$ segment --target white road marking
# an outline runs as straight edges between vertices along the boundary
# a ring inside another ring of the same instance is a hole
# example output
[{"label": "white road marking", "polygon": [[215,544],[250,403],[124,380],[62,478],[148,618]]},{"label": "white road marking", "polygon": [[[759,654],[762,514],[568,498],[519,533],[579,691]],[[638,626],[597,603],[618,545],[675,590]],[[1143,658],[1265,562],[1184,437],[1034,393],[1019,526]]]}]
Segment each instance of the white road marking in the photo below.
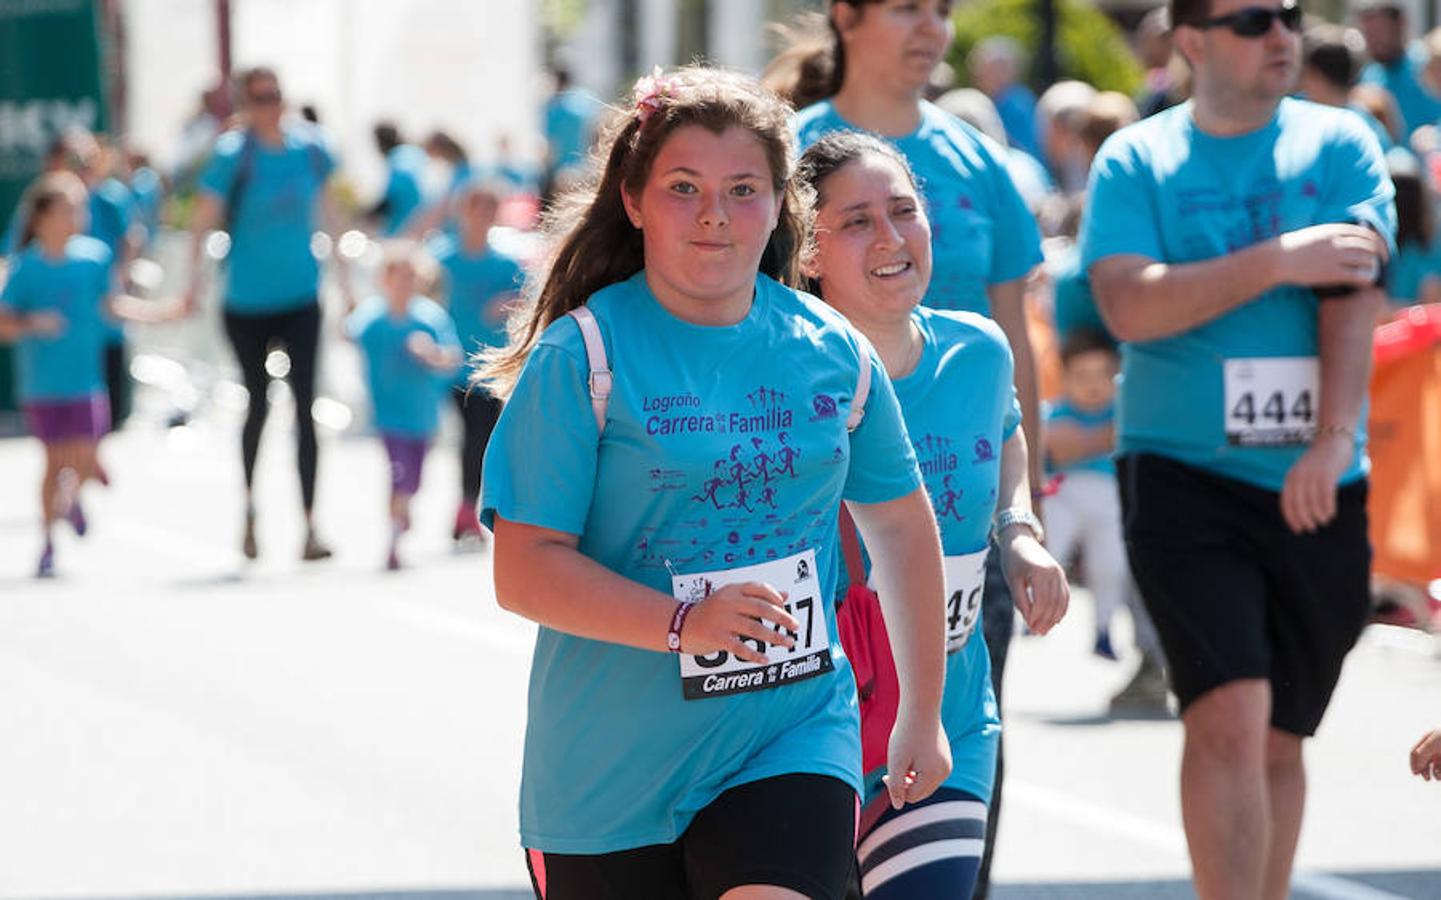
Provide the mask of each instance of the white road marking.
[{"label": "white road marking", "polygon": [[[1022,804],[1041,814],[1091,830],[1105,831],[1156,851],[1187,857],[1185,835],[1179,828],[1114,809],[1034,783],[1008,778],[1005,787],[1006,800]],[[1292,879],[1293,889],[1306,895],[1327,900],[1408,900],[1404,896],[1381,890],[1339,876],[1312,872],[1297,872]]]}]

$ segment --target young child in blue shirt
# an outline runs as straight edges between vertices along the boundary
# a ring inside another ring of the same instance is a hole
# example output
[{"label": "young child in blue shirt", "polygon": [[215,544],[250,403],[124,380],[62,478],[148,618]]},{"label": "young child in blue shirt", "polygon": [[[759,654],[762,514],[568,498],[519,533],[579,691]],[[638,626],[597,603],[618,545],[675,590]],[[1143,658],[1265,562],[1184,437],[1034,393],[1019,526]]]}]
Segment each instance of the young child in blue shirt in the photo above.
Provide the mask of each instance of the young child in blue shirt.
[{"label": "young child in blue shirt", "polygon": [[98,476],[97,445],[110,426],[110,409],[104,381],[104,357],[108,318],[155,322],[176,318],[183,312],[180,302],[153,304],[116,294],[111,251],[99,240],[81,235],[81,224],[88,199],[84,182],[68,171],[45,176],[25,195],[14,265],[0,295],[0,340],[16,343],[20,398],[29,429],[46,447],[46,464],[41,486],[43,521],[43,548],[37,568],[39,578],[54,575],[53,525],[67,518],[82,537],[87,529],[78,494],[85,481]]},{"label": "young child in blue shirt", "polygon": [[398,241],[385,246],[380,279],[381,293],[361,303],[348,317],[348,332],[365,358],[375,426],[384,445],[390,466],[391,488],[389,503],[391,535],[385,568],[399,570],[398,542],[410,526],[410,503],[419,486],[424,457],[438,427],[440,399],[461,364],[460,344],[448,314],[441,306],[417,292],[420,271],[429,261],[413,242]]}]

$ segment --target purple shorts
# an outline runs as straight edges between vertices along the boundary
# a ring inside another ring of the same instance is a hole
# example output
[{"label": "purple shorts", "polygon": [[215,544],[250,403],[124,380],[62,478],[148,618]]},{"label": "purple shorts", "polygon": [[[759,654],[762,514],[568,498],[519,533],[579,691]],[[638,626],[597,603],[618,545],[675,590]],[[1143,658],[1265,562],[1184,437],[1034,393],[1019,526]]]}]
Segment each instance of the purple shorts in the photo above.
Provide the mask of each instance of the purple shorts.
[{"label": "purple shorts", "polygon": [[85,439],[98,442],[109,431],[111,420],[108,398],[102,392],[80,400],[28,403],[22,406],[28,430],[45,444]]},{"label": "purple shorts", "polygon": [[390,463],[392,492],[413,495],[418,492],[423,462],[428,449],[427,439],[382,433],[381,437]]}]

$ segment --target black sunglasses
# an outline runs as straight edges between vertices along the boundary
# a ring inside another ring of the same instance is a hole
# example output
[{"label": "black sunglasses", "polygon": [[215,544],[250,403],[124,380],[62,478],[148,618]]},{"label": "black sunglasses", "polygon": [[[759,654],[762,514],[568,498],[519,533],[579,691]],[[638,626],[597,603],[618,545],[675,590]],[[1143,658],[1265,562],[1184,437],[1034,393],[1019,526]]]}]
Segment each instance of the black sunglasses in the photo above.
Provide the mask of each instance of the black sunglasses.
[{"label": "black sunglasses", "polygon": [[1299,32],[1302,23],[1303,11],[1299,5],[1289,4],[1279,8],[1263,7],[1248,7],[1232,13],[1200,21],[1196,26],[1205,29],[1226,27],[1239,37],[1261,37],[1270,31],[1275,20],[1279,20],[1288,31]]}]

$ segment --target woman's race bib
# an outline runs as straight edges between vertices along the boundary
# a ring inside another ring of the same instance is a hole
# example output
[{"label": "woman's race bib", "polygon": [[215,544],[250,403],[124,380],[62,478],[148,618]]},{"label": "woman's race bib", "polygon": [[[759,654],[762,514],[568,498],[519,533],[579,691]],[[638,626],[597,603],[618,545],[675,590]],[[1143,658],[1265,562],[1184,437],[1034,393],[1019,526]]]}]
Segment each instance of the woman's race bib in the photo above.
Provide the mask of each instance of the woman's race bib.
[{"label": "woman's race bib", "polygon": [[946,592],[946,626],[947,652],[951,653],[961,649],[967,644],[976,627],[980,617],[985,580],[985,571],[989,547],[971,554],[945,557],[943,561]]}]

